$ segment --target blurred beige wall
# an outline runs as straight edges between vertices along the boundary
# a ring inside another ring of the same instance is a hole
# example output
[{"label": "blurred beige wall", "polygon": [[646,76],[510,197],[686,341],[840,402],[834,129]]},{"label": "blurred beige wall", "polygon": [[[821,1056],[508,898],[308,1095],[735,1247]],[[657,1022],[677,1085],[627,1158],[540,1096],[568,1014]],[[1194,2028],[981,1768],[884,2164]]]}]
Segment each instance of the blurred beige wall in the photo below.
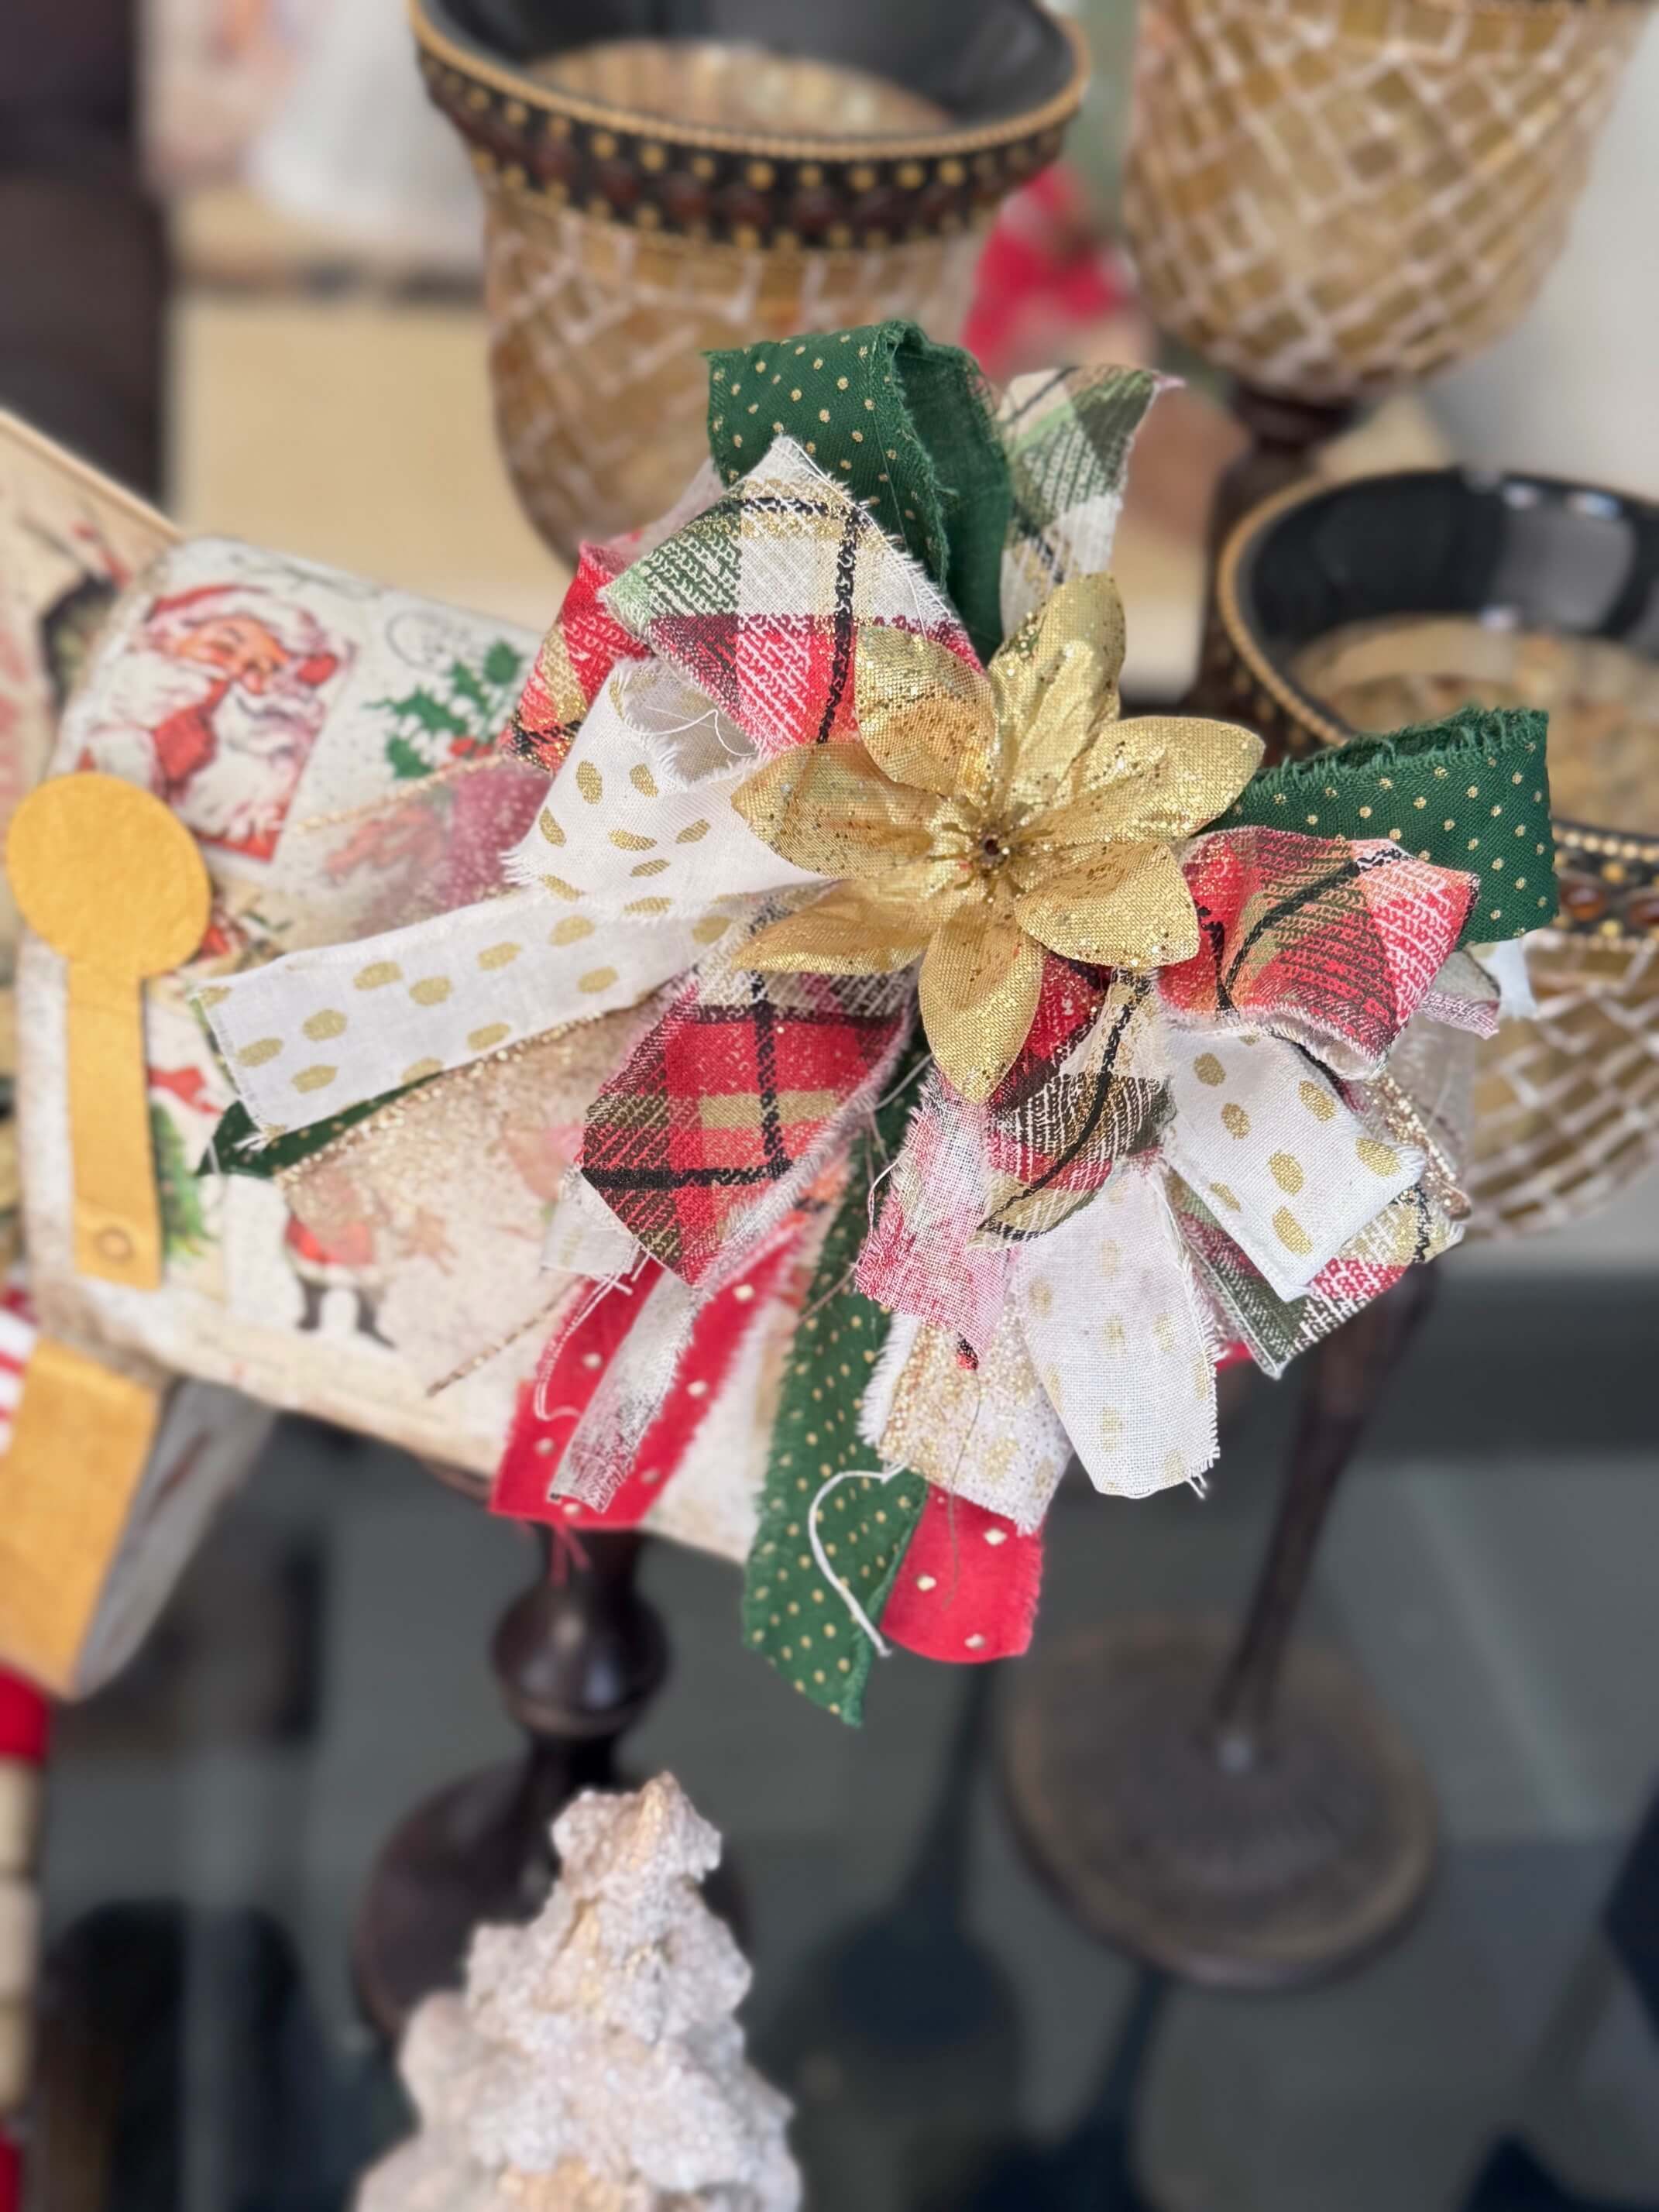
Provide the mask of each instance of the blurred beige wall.
[{"label": "blurred beige wall", "polygon": [[1650,24],[1635,57],[1604,137],[1565,252],[1522,328],[1491,353],[1438,382],[1431,402],[1456,452],[1483,464],[1526,466],[1659,497],[1659,35]]}]

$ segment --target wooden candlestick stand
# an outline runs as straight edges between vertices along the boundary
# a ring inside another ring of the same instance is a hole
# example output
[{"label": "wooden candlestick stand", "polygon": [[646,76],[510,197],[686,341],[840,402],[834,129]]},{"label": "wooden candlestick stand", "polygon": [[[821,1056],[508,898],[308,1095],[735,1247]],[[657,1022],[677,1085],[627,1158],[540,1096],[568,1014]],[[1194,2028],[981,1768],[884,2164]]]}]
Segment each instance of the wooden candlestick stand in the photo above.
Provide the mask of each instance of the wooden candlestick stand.
[{"label": "wooden candlestick stand", "polygon": [[[353,1932],[352,1966],[360,2000],[371,2021],[388,2038],[398,2036],[419,1998],[437,1988],[459,1987],[471,1931],[483,1922],[524,1922],[544,1903],[555,1871],[548,1827],[561,1808],[580,1790],[613,1784],[615,1746],[643,1712],[666,1674],[669,1646],[659,1615],[634,1587],[644,1537],[634,1533],[589,1533],[573,1541],[538,1528],[543,1573],[501,1615],[489,1652],[507,1711],[529,1738],[524,1757],[463,1777],[417,1805],[399,1824],[377,1856]],[[489,1486],[454,1469],[434,1469],[447,1484],[482,1504]]]},{"label": "wooden candlestick stand", "polygon": [[1358,409],[1351,402],[1317,404],[1279,396],[1237,382],[1230,393],[1231,411],[1252,442],[1224,471],[1217,484],[1206,529],[1205,599],[1199,667],[1193,688],[1183,703],[1186,711],[1250,722],[1250,702],[1240,696],[1238,667],[1217,617],[1216,580],[1222,553],[1237,525],[1261,502],[1314,472],[1319,449],[1352,425]]},{"label": "wooden candlestick stand", "polygon": [[1307,1353],[1306,1392],[1273,1533],[1242,1627],[1160,1619],[1128,1620],[1061,1641],[1015,1669],[1001,1745],[1004,1787],[1018,1834],[1042,1876],[1082,1927],[1127,1954],[1193,1983],[1219,1987],[1277,1989],[1305,1983],[1353,1965],[1401,1932],[1425,1893],[1435,1857],[1437,1820],[1430,1784],[1415,1753],[1355,1674],[1334,1652],[1291,1642],[1292,1629],[1335,1488],[1431,1295],[1431,1270],[1413,1267],[1400,1284]]}]

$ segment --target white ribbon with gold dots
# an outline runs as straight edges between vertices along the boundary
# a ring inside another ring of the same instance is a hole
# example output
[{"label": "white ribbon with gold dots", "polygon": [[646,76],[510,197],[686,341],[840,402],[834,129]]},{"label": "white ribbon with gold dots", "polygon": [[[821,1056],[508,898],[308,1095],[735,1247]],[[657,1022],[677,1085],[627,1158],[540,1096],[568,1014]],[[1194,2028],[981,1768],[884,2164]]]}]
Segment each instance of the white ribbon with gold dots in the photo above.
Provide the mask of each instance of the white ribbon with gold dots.
[{"label": "white ribbon with gold dots", "polygon": [[1419,1179],[1425,1165],[1422,1152],[1373,1137],[1344,1103],[1330,1077],[1310,1056],[1265,1031],[1167,1025],[1164,1034],[1175,1114],[1161,1143],[1169,1164],[1192,1187],[1282,1299],[1294,1299],[1369,1221]]},{"label": "white ribbon with gold dots", "polygon": [[1063,1224],[1023,1248],[1015,1289],[1030,1358],[1093,1485],[1102,1492],[1135,1498],[1200,1476],[1218,1455],[1213,1345],[1205,1304],[1157,1169],[1129,1165],[1114,1172],[1098,1197]]},{"label": "white ribbon with gold dots", "polygon": [[507,863],[520,889],[369,939],[298,952],[205,988],[198,997],[248,1113],[266,1131],[301,1126],[528,1037],[632,1004],[702,958],[751,895],[825,881],[773,854],[730,805],[731,793],[755,766],[748,750],[732,758],[731,728],[701,696],[653,661],[607,684],[550,787],[536,823]]},{"label": "white ribbon with gold dots", "polygon": [[251,1116],[266,1132],[308,1123],[423,1077],[462,1066],[513,1042],[630,1005],[697,959],[731,924],[718,913],[679,919],[597,920],[579,913],[560,914],[540,890],[520,890],[372,939],[301,952],[205,988],[197,995]]}]

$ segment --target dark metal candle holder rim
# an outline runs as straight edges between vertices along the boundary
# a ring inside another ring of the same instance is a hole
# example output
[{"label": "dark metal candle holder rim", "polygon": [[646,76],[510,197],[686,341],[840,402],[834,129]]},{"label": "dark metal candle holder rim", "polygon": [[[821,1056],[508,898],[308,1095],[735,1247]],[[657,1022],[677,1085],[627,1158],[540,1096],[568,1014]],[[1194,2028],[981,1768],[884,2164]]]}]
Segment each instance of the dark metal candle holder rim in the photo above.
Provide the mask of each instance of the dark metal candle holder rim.
[{"label": "dark metal candle holder rim", "polygon": [[749,248],[860,250],[963,232],[988,218],[1000,200],[1053,160],[1088,85],[1088,51],[1078,27],[1025,0],[1011,11],[1037,44],[1040,85],[1018,111],[914,134],[778,136],[701,124],[597,101],[547,83],[464,31],[443,0],[410,0],[410,17],[429,95],[468,143],[475,167],[488,182],[513,194],[652,234]]},{"label": "dark metal candle holder rim", "polygon": [[[1580,516],[1625,526],[1646,550],[1654,594],[1659,594],[1659,504],[1611,489],[1533,472],[1448,468],[1398,471],[1340,480],[1299,482],[1263,501],[1243,516],[1224,544],[1217,572],[1216,605],[1233,706],[1293,757],[1304,757],[1362,735],[1295,680],[1267,641],[1259,613],[1258,582],[1286,526],[1315,506],[1376,501],[1414,483],[1434,488],[1460,501],[1502,502],[1510,512],[1571,509]],[[1553,817],[1561,903],[1548,930],[1619,951],[1644,951],[1659,940],[1659,836],[1557,816]],[[1413,605],[1407,598],[1369,608],[1358,601],[1327,625],[1386,612],[1440,615],[1478,611],[1425,599]],[[1553,620],[1540,608],[1534,622],[1566,635],[1618,636],[1616,631]]]}]

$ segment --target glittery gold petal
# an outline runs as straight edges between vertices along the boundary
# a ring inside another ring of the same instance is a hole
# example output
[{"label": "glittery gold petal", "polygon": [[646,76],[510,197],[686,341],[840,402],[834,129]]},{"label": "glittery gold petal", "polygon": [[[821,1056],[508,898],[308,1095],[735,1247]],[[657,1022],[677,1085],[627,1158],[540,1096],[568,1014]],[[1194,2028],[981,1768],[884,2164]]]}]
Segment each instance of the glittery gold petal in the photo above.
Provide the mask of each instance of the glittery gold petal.
[{"label": "glittery gold petal", "polygon": [[930,1047],[946,1078],[971,1102],[981,1103],[989,1097],[1018,1053],[1031,1027],[1042,985],[1044,962],[1042,950],[1006,914],[988,903],[949,920],[933,937],[922,967],[919,1006]]},{"label": "glittery gold petal", "polygon": [[1012,748],[1010,793],[1024,808],[1056,805],[1071,796],[1079,763],[1095,745],[1097,735],[1118,713],[1117,680],[1123,658],[1125,635],[1121,606],[1110,577],[1097,574],[1073,580],[1053,592],[998,652],[989,671],[1000,730]]},{"label": "glittery gold petal", "polygon": [[1193,899],[1173,852],[1164,844],[1104,846],[1066,871],[1045,877],[1016,896],[1013,908],[1022,927],[1064,957],[1140,969],[1187,959],[1199,949],[1198,923]]},{"label": "glittery gold petal", "polygon": [[860,738],[878,764],[894,781],[944,796],[958,794],[977,803],[988,799],[994,784],[997,737],[991,691],[985,672],[935,640],[894,626],[866,624],[860,629],[855,679]]},{"label": "glittery gold petal", "polygon": [[860,744],[836,743],[799,747],[771,762],[738,787],[731,801],[751,830],[775,851],[795,865],[831,877],[878,875],[927,856],[943,802],[935,795],[897,785],[883,775]]},{"label": "glittery gold petal", "polygon": [[1243,726],[1196,718],[1152,716],[1127,720],[1102,732],[1103,740],[1079,763],[1076,793],[1071,803],[1034,824],[1035,833],[1057,842],[1084,843],[1103,840],[1171,840],[1190,836],[1213,820],[1231,805],[1259,765],[1263,748],[1261,739]]},{"label": "glittery gold petal", "polygon": [[737,965],[748,970],[842,974],[890,973],[921,959],[927,948],[933,923],[923,907],[875,897],[852,884],[842,884],[810,904],[774,923],[755,935]]}]

